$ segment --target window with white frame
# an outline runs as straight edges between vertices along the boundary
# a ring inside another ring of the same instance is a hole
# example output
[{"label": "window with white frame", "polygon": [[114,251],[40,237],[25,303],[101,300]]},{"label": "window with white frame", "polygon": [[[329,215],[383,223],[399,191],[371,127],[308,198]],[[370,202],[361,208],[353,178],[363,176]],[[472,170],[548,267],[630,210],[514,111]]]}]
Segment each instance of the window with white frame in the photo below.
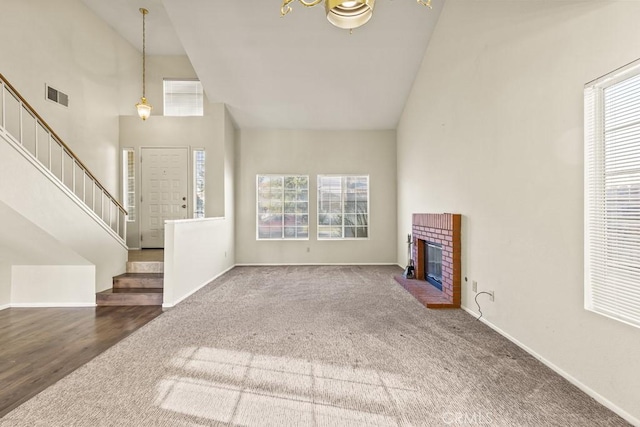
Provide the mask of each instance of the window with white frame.
[{"label": "window with white frame", "polygon": [[164,79],[163,83],[164,97],[164,116],[203,116],[203,98],[204,98],[202,85],[200,81],[195,79]]},{"label": "window with white frame", "polygon": [[127,221],[136,221],[135,181],[135,151],[131,148],[123,149],[123,161],[122,165],[123,175],[123,200],[126,211],[128,212]]},{"label": "window with white frame", "polygon": [[300,175],[257,175],[257,240],[276,239],[308,239],[309,197],[308,184],[309,180],[308,176]]},{"label": "window with white frame", "polygon": [[585,295],[585,308],[640,328],[640,60],[598,79],[585,86]]},{"label": "window with white frame", "polygon": [[318,239],[357,239],[368,238],[369,234],[369,176],[346,176],[318,175]]},{"label": "window with white frame", "polygon": [[194,192],[193,196],[194,204],[194,218],[205,218],[205,149],[193,149],[193,188]]}]

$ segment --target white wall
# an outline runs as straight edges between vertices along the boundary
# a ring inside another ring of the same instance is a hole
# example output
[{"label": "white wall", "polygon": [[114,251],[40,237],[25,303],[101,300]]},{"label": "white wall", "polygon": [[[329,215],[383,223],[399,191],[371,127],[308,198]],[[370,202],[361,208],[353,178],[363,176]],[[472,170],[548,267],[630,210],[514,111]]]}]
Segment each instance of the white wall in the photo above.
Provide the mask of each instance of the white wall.
[{"label": "white wall", "polygon": [[233,230],[230,221],[224,218],[208,218],[176,221],[167,221],[165,225],[164,289],[163,306],[170,307],[178,303],[229,269],[234,265],[232,252]]},{"label": "white wall", "polygon": [[29,307],[40,306],[46,307],[53,306],[95,306],[95,289],[94,284],[96,273],[95,265],[70,266],[24,265],[13,265],[11,270],[12,278],[11,303],[12,307],[25,306]]},{"label": "white wall", "polygon": [[[238,134],[238,155],[236,159],[236,262],[240,264],[321,263],[396,263],[396,154],[395,131],[312,131],[266,130],[240,130]],[[256,241],[256,174],[304,174],[310,176],[309,240]],[[317,240],[317,202],[317,174],[368,174],[370,178],[370,227],[368,240],[321,241]]]},{"label": "white wall", "polygon": [[[144,122],[136,116],[121,116],[120,121],[120,144],[122,148],[135,148],[138,161],[136,171],[136,194],[140,196],[140,186],[141,180],[139,159],[141,147],[177,147],[204,148],[206,153],[205,168],[205,217],[218,217],[224,215],[224,180],[225,106],[221,104],[207,104],[207,115],[200,117],[166,117],[158,115],[154,115]],[[138,215],[135,222],[129,222],[127,232],[127,244],[133,248],[140,248],[139,233],[140,215]],[[188,174],[189,194],[189,211],[193,213],[192,186],[192,176],[189,170]],[[190,151],[188,163],[192,164],[192,156]]]},{"label": "white wall", "polygon": [[[48,123],[114,196],[118,196],[119,171],[118,140],[118,115],[135,113],[134,105],[140,96],[141,78],[140,54],[104,22],[98,18],[79,0],[59,0],[54,2],[46,0],[3,0],[0,16],[0,39],[4,41],[0,58],[0,71]],[[69,107],[66,108],[45,99],[45,83],[69,95]]]},{"label": "white wall", "polygon": [[[636,28],[640,14],[640,2],[616,1],[536,1],[524,2],[448,0],[432,38],[398,128],[398,235],[409,233],[412,212],[451,212],[463,214],[463,277],[478,281],[478,290],[495,290],[494,304],[481,297],[485,319],[581,384],[635,423],[640,423],[638,392],[640,381],[640,330],[584,310],[583,305],[583,84],[639,57],[640,35]],[[476,311],[470,286],[463,284],[463,306]],[[404,262],[406,245],[397,243],[398,261]],[[424,171],[416,180],[416,168]]]},{"label": "white wall", "polygon": [[0,265],[0,310],[6,308],[10,307],[11,291],[11,267],[8,263],[2,262]]},{"label": "white wall", "polygon": [[221,156],[224,166],[223,176],[224,198],[224,209],[225,217],[178,221],[167,221],[165,228],[165,251],[164,306],[173,306],[234,266],[235,262],[234,207],[234,189],[235,127],[229,113],[224,108],[224,151]]}]

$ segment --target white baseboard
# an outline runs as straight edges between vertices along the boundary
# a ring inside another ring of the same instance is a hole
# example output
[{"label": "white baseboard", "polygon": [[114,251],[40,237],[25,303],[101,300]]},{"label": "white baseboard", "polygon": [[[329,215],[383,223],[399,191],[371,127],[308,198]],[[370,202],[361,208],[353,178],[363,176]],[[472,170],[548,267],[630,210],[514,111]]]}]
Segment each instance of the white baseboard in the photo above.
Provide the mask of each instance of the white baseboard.
[{"label": "white baseboard", "polygon": [[232,266],[223,271],[212,278],[208,280],[204,283],[198,286],[193,290],[177,300],[173,303],[163,303],[162,306],[164,308],[169,308],[173,307],[181,302],[216,279],[223,275],[229,271],[236,267],[236,265],[232,265]]},{"label": "white baseboard", "polygon": [[0,305],[0,310],[3,310],[11,307],[11,305],[10,304],[6,304],[4,305]]},{"label": "white baseboard", "polygon": [[[585,393],[630,423],[635,426],[640,426],[640,420],[627,412],[574,377],[550,361],[539,354],[484,318],[479,320],[498,333],[512,342],[531,355]],[[462,309],[476,318],[480,315],[467,307],[461,306]]]},{"label": "white baseboard", "polygon": [[10,304],[10,307],[15,308],[62,308],[85,307],[96,307],[96,303],[90,303],[70,302],[66,303],[62,302],[58,303],[50,303],[14,303]]},{"label": "white baseboard", "polygon": [[239,263],[234,266],[241,267],[253,267],[266,266],[264,267],[273,266],[395,266],[397,263],[390,262],[388,263]]}]

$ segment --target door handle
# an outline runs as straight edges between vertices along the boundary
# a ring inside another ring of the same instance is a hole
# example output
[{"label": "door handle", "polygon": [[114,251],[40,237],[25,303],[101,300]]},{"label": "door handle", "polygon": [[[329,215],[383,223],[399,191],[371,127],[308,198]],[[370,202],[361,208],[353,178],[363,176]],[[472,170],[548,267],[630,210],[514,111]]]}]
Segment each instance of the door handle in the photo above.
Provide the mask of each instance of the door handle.
[{"label": "door handle", "polygon": [[183,203],[182,208],[186,208],[187,207],[185,203],[184,205]]},{"label": "door handle", "polygon": [[183,197],[182,200],[185,201],[186,201],[186,197]]}]

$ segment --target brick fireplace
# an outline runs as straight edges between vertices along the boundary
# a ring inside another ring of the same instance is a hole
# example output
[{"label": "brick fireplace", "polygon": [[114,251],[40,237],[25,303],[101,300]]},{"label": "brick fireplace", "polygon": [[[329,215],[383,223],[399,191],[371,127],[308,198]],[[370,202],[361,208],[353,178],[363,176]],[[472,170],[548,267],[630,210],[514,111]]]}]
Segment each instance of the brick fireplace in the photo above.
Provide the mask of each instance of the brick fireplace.
[{"label": "brick fireplace", "polygon": [[[442,258],[441,267],[441,279],[442,291],[436,289],[432,290],[427,288],[425,292],[432,296],[431,305],[428,296],[425,303],[427,307],[452,308],[459,308],[461,303],[461,232],[461,214],[413,214],[412,223],[412,233],[413,239],[412,256],[415,266],[416,281],[426,281],[425,251],[429,242],[441,247]],[[425,287],[434,286],[427,282],[424,282]]]}]

